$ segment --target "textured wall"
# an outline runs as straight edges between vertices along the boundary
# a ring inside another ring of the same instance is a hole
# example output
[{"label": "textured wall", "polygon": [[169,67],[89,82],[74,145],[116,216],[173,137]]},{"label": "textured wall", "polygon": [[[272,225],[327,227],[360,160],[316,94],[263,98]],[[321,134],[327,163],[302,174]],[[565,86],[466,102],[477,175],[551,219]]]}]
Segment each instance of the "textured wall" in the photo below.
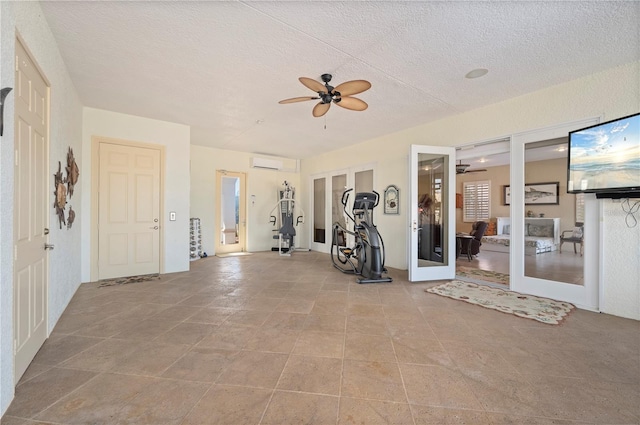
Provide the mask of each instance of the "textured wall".
[{"label": "textured wall", "polygon": [[[300,187],[300,178],[299,173],[295,172],[295,161],[283,159],[285,170],[279,171],[250,168],[250,162],[252,157],[257,155],[241,152],[223,150],[191,145],[191,217],[201,218],[203,250],[210,256],[215,252],[215,225],[218,216],[215,210],[216,194],[216,170],[224,170],[247,173],[246,181],[247,197],[247,251],[261,251],[270,250],[273,245],[272,232],[272,226],[269,222],[269,216],[277,201],[276,192],[286,180],[296,188],[296,200],[305,188]],[[307,246],[300,237],[295,240],[295,244],[300,247]],[[297,229],[297,235],[304,235],[306,227],[301,230]],[[307,217],[307,224],[311,220]]]},{"label": "textured wall", "polygon": [[[625,213],[622,203],[618,200],[601,199],[603,216],[602,227],[602,250],[604,254],[602,260],[601,281],[603,292],[602,311],[614,315],[640,320],[640,211],[633,215],[638,222],[634,227],[628,227],[627,221],[632,224],[634,220]],[[631,206],[635,202],[640,202],[640,199],[631,200]]]},{"label": "textured wall", "polygon": [[[98,136],[161,145],[165,146],[164,190],[164,224],[164,273],[189,270],[189,204],[190,182],[189,174],[190,128],[184,125],[85,107],[83,125],[83,161],[87,183],[83,188],[83,205],[82,210],[83,222],[91,223],[91,187],[89,183],[91,174],[91,136]],[[82,282],[90,282],[90,254],[91,234],[89,225],[83,228],[82,249]],[[169,221],[169,211],[176,211],[176,221]]]},{"label": "textured wall", "polygon": [[[57,169],[58,161],[66,162],[67,148],[72,147],[80,168],[80,180],[70,204],[77,210],[82,198],[81,192],[85,175],[81,158],[82,151],[81,138],[82,107],[38,2],[0,2],[1,16],[1,87],[14,87],[14,72],[15,38],[17,33],[22,39],[51,86],[49,164],[48,176],[50,180],[50,204],[53,204],[53,174]],[[15,92],[11,92],[5,107],[5,126],[0,148],[0,202],[3,212],[0,216],[0,406],[0,412],[4,412],[11,401],[14,389],[13,374],[13,319],[12,315],[13,295],[13,262],[12,257],[13,235],[13,204],[14,96]],[[57,218],[52,207],[49,211],[50,242],[55,244],[55,249],[49,253],[49,303],[48,326],[49,332],[55,325],[80,283],[80,254],[81,220],[77,217],[72,229],[59,229]]]}]

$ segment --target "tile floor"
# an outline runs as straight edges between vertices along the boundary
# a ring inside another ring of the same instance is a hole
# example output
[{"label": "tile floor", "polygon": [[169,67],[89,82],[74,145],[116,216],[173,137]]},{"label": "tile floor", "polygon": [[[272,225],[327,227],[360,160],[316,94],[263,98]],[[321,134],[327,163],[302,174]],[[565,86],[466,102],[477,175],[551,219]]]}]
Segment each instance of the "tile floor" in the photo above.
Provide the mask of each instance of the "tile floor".
[{"label": "tile floor", "polygon": [[288,259],[269,252],[234,258],[210,257],[191,263],[191,272],[164,275],[160,280],[100,288],[95,283],[82,285],[17,387],[16,396],[2,420],[2,425],[45,424],[552,424],[638,424],[640,420],[640,322],[577,309],[559,326],[546,325],[424,292],[430,284],[408,284],[405,272],[393,270],[394,283],[362,285],[332,268],[327,254],[298,252]]}]

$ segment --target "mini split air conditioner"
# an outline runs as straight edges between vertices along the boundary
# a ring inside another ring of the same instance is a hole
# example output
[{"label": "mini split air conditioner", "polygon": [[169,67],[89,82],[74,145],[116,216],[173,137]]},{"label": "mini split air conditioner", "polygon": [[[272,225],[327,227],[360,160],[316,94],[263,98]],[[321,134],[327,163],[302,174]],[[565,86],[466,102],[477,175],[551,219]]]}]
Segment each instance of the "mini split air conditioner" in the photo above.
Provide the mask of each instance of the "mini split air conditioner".
[{"label": "mini split air conditioner", "polygon": [[276,170],[281,170],[283,167],[283,162],[280,160],[255,157],[251,159],[251,168],[258,168]]}]

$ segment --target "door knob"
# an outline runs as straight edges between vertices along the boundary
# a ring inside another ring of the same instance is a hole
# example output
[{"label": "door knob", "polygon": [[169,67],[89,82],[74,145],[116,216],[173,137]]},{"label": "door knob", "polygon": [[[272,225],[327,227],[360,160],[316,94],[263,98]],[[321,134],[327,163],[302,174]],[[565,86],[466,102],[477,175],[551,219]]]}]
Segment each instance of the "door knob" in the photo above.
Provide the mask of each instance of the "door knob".
[{"label": "door knob", "polygon": [[158,228],[158,226],[154,226],[152,227],[148,228],[150,229],[157,230]]},{"label": "door knob", "polygon": [[54,244],[50,244],[46,243],[44,245],[44,249],[47,250],[53,250],[54,248]]},{"label": "door knob", "polygon": [[50,232],[49,228],[44,228],[44,235],[48,235]]}]

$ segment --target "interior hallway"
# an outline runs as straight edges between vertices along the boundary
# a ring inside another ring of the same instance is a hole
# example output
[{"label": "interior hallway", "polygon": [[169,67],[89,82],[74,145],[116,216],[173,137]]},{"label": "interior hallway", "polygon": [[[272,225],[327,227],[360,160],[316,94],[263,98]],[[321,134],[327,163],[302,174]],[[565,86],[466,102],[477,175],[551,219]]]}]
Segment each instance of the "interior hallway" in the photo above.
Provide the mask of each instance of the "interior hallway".
[{"label": "interior hallway", "polygon": [[298,252],[289,258],[267,252],[241,257],[210,257],[191,263],[191,272],[164,275],[160,280],[99,288],[96,283],[82,285],[16,389],[16,397],[2,420],[2,425],[45,424],[346,424],[444,424],[638,424],[640,420],[640,322],[576,309],[560,326],[548,325],[423,292],[434,283],[410,284],[404,271],[391,270],[394,283],[359,285],[333,268],[327,254]]}]

